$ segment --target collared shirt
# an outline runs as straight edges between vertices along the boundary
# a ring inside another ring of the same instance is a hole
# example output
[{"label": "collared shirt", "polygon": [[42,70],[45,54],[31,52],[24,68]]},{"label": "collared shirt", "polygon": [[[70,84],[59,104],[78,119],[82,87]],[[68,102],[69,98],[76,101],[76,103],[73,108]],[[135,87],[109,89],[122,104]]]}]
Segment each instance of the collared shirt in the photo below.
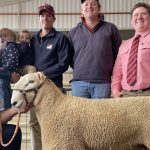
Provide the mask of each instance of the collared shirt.
[{"label": "collared shirt", "polygon": [[150,87],[150,30],[142,34],[141,35],[139,43],[137,61],[137,79],[136,83],[132,86],[128,85],[127,80],[127,67],[129,56],[130,51],[133,40],[136,35],[132,38],[128,40],[124,41],[120,47],[118,55],[114,66],[112,80],[112,93],[115,94],[119,92],[121,92],[122,89],[130,91],[134,90],[138,90],[145,89],[149,87]]},{"label": "collared shirt", "polygon": [[92,28],[91,28],[86,24],[85,19],[84,17],[81,17],[82,22],[88,30],[88,31],[92,33],[92,31],[93,33],[96,27],[97,25],[98,27],[98,25],[100,22],[100,16],[98,21],[97,24],[94,24],[96,25]]}]

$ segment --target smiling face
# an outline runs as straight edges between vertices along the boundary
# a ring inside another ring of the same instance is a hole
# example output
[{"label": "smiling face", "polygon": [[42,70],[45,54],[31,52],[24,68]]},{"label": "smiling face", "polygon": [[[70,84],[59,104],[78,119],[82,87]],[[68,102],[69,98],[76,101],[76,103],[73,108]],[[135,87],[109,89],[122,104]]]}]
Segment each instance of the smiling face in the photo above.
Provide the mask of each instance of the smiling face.
[{"label": "smiling face", "polygon": [[55,23],[55,17],[47,12],[47,10],[46,12],[45,10],[41,12],[39,16],[39,21],[42,28],[42,29],[47,30],[51,29],[53,26],[54,21]]},{"label": "smiling face", "polygon": [[137,33],[141,33],[146,31],[149,30],[150,26],[150,15],[148,11],[145,7],[139,7],[135,9],[132,14],[131,21],[132,27],[134,28]]},{"label": "smiling face", "polygon": [[81,6],[81,12],[84,18],[98,17],[99,15],[100,10],[100,6],[97,1],[98,0],[86,0]]}]

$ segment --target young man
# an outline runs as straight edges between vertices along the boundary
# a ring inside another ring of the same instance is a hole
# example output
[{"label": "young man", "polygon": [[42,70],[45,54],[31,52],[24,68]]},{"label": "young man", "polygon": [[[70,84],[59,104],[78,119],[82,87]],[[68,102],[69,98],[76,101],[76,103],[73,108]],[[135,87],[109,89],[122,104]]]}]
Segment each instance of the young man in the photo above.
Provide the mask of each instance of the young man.
[{"label": "young man", "polygon": [[[150,64],[150,5],[145,3],[137,3],[133,8],[131,12],[131,24],[135,31],[135,33],[134,37],[130,39],[123,42],[119,50],[119,51],[115,65],[113,70],[112,85],[112,97],[131,96],[146,95],[150,95],[150,68],[149,70]],[[135,40],[138,36],[138,41],[135,45]],[[133,54],[131,59],[130,55],[133,49]],[[135,55],[136,53],[136,57],[132,57]],[[129,61],[132,60],[132,62]]]},{"label": "young man", "polygon": [[[69,47],[70,47],[68,38],[62,33],[55,30],[53,26],[54,23],[56,18],[55,19],[55,14],[54,10],[52,6],[48,4],[45,4],[39,7],[39,22],[41,26],[41,30],[35,35],[33,37],[31,41],[31,46],[33,50],[34,54],[34,66],[35,66],[37,70],[42,72],[50,79],[62,90],[63,86],[62,78],[62,74],[68,69],[69,63]],[[41,146],[45,147],[44,146],[44,144],[42,145],[41,142],[40,128],[34,110],[32,110],[31,113],[31,122],[30,120],[31,126],[32,142],[33,150],[41,150],[42,148]]]},{"label": "young man", "polygon": [[69,37],[71,42],[73,46],[72,51],[72,60],[71,64],[73,68],[72,92],[72,95],[77,96],[91,98],[106,98],[110,97],[111,93],[111,76],[113,67],[118,51],[119,47],[121,43],[121,39],[118,30],[115,25],[107,22],[101,19],[100,14],[101,6],[98,0],[81,0],[81,8],[82,18],[81,16],[82,21],[75,27],[69,32]]}]

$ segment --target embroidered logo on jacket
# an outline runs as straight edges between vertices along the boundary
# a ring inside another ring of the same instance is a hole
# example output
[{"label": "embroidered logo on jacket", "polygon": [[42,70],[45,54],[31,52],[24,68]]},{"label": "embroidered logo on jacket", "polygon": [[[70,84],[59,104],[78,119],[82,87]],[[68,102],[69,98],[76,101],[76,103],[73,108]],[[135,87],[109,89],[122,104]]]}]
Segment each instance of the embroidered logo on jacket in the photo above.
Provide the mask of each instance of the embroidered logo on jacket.
[{"label": "embroidered logo on jacket", "polygon": [[47,50],[51,50],[53,46],[51,45],[53,44],[47,44]]}]

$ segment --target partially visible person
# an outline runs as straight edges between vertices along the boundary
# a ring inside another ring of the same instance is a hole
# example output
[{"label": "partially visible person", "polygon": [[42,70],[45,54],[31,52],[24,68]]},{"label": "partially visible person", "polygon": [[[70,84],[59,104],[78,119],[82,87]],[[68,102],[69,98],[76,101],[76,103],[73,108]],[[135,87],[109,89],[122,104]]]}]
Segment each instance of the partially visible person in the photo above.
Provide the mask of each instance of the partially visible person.
[{"label": "partially visible person", "polygon": [[9,70],[13,72],[14,71],[18,68],[18,61],[19,55],[18,50],[15,44],[16,40],[16,35],[14,31],[8,28],[2,28],[0,31],[1,37],[0,37],[2,42],[1,55],[2,62],[3,66],[3,70]]},{"label": "partially visible person", "polygon": [[[132,8],[131,13],[131,24],[135,31],[135,36],[123,42],[121,46],[120,47],[116,62],[113,70],[112,83],[112,96],[114,97],[131,96],[135,96],[150,95],[150,68],[149,70],[150,64],[150,5],[146,3],[138,3]],[[131,58],[131,54],[133,49],[134,50]],[[137,56],[135,58],[134,56],[137,52]],[[136,38],[138,41],[135,45]]]},{"label": "partially visible person", "polygon": [[21,30],[18,35],[18,42],[25,42],[30,43],[31,41],[31,37],[32,37],[31,33],[27,30]]},{"label": "partially visible person", "polygon": [[[14,133],[14,131],[16,127],[16,125],[10,124],[5,124],[9,121],[20,111],[20,112],[24,112],[24,113],[28,111],[31,107],[29,106],[30,105],[26,106],[20,110],[17,108],[13,107],[3,111],[0,111],[0,132],[2,132],[2,138],[4,143],[7,143],[12,137]],[[21,145],[22,133],[20,128],[19,128],[17,133],[14,139],[10,145],[6,147],[1,146],[1,143],[0,146],[0,150],[21,150]]]},{"label": "partially visible person", "polygon": [[19,63],[18,61],[19,68],[20,68],[26,65],[33,65],[33,51],[31,49],[30,44],[32,36],[30,32],[27,30],[21,30],[18,35],[18,41],[16,41],[20,44],[18,44],[19,56]]},{"label": "partially visible person", "polygon": [[[53,26],[54,23],[56,19],[54,10],[52,6],[46,3],[43,5],[38,7],[39,11],[38,10],[39,16],[39,21],[41,28],[38,33],[36,33],[33,37],[31,41],[31,48],[33,49],[34,55],[34,66],[36,67],[37,71],[43,72],[47,77],[48,78],[52,80],[61,91],[63,88],[63,73],[68,69],[69,65],[69,50],[70,46],[69,41],[65,34],[62,33],[57,31],[56,30]],[[41,139],[41,135],[39,123],[36,116],[35,111],[36,110],[32,109],[30,117],[31,133],[32,149],[35,150],[40,150],[44,149],[44,142],[42,145]]]},{"label": "partially visible person", "polygon": [[72,95],[75,96],[90,98],[94,99],[103,98],[109,98],[111,95],[111,78],[113,66],[121,43],[121,40],[119,32],[117,28],[114,24],[107,22],[103,20],[104,18],[100,15],[101,6],[98,0],[81,0],[81,11],[82,15],[81,18],[81,22],[69,32],[69,37],[72,44],[72,60],[71,65],[73,69],[72,90]]},{"label": "partially visible person", "polygon": [[[18,74],[14,72],[6,71],[0,69],[0,111],[7,109],[11,107],[10,101],[11,97],[11,91],[10,82],[13,81],[14,83],[18,81],[20,77],[20,75],[18,75]],[[1,62],[0,64],[1,66]],[[8,83],[10,84],[7,84]]]},{"label": "partially visible person", "polygon": [[[0,105],[0,110],[4,110],[11,107],[10,101],[11,97],[11,91],[10,82],[14,82],[14,83],[18,81],[20,77],[20,75],[14,71],[18,65],[18,52],[13,42],[14,40],[15,42],[16,38],[15,32],[7,28],[2,28],[0,31],[0,46],[1,44],[0,51]],[[6,54],[6,57],[4,54],[4,49],[8,52],[10,47],[14,47],[13,48],[12,54],[13,53],[15,57],[13,57],[10,59],[9,59],[7,58],[12,55],[9,54]],[[6,61],[7,59],[10,61],[8,62]],[[11,64],[9,63],[11,60],[12,62]],[[8,49],[5,48],[7,47]]]},{"label": "partially visible person", "polygon": [[[10,104],[11,94],[10,82],[14,83],[18,81],[20,77],[20,75],[19,68],[20,68],[26,65],[31,65],[33,61],[33,56],[32,51],[30,47],[29,43],[25,42],[16,43],[16,35],[14,31],[10,29],[6,28],[2,28],[0,31],[1,47],[0,57],[1,59],[1,72],[4,72],[8,74],[8,71],[12,76],[12,78],[10,79],[2,77],[0,77],[1,81],[0,83],[1,87],[1,101],[5,101],[8,106],[4,106],[4,108],[8,108],[12,106]],[[4,94],[7,97],[2,98]],[[3,90],[3,94],[2,96],[2,92]],[[13,78],[14,77],[16,78]]]}]

